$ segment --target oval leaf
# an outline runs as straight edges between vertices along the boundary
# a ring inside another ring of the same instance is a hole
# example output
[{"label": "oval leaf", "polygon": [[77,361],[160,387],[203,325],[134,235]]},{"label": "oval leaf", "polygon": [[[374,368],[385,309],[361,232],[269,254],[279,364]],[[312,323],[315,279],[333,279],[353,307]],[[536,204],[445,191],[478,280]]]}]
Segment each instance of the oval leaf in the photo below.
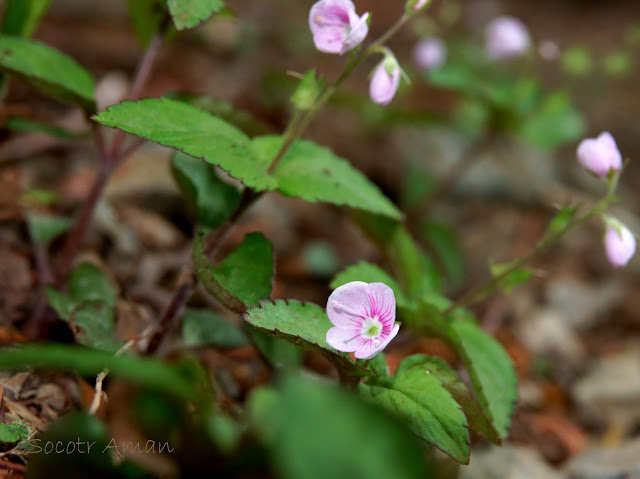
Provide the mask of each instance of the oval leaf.
[{"label": "oval leaf", "polygon": [[208,18],[213,14],[222,10],[226,6],[222,0],[166,0],[175,25],[178,30],[182,30],[195,27],[200,23]]},{"label": "oval leaf", "polygon": [[59,100],[77,103],[90,112],[95,111],[94,91],[95,87],[93,79],[90,74],[73,59],[46,45],[24,38],[0,35],[0,70],[23,79],[45,93]]}]

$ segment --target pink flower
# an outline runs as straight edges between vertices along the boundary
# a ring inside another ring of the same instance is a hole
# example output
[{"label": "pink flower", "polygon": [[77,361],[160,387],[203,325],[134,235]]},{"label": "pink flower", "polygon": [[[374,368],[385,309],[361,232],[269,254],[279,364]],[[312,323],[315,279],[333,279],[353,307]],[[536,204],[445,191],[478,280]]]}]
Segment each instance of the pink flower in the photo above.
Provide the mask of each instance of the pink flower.
[{"label": "pink flower", "polygon": [[438,38],[421,39],[414,48],[413,53],[413,59],[417,66],[422,70],[427,70],[439,67],[445,64],[447,52],[445,44]]},{"label": "pink flower", "polygon": [[339,287],[329,296],[327,307],[327,314],[334,327],[328,330],[326,340],[331,347],[344,352],[355,352],[355,357],[359,359],[370,359],[385,348],[390,341],[397,335],[400,326],[395,323],[395,299],[392,289],[384,283],[366,283],[358,281],[354,281]]},{"label": "pink flower", "polygon": [[601,177],[606,178],[611,170],[618,172],[622,167],[622,157],[614,139],[609,132],[603,132],[596,138],[589,138],[582,141],[579,145],[577,151],[578,160],[583,167]]},{"label": "pink flower", "polygon": [[604,241],[605,250],[608,260],[613,267],[617,268],[625,266],[634,255],[636,247],[636,241],[634,236],[627,227],[622,224],[617,220],[609,219]]},{"label": "pink flower", "polygon": [[393,98],[398,88],[401,74],[399,65],[393,56],[388,56],[378,64],[375,70],[370,83],[370,97],[372,101],[378,104],[385,105],[389,103]]},{"label": "pink flower", "polygon": [[506,16],[493,19],[488,25],[485,32],[487,53],[490,59],[507,59],[518,56],[526,51],[530,45],[530,38],[526,26],[517,18]]},{"label": "pink flower", "polygon": [[313,35],[313,39],[317,49],[323,52],[330,53],[344,54],[359,45],[366,38],[368,31],[367,20],[369,16],[368,12],[361,17],[356,14],[355,7],[351,0],[320,0],[313,5],[309,14],[309,24]]}]

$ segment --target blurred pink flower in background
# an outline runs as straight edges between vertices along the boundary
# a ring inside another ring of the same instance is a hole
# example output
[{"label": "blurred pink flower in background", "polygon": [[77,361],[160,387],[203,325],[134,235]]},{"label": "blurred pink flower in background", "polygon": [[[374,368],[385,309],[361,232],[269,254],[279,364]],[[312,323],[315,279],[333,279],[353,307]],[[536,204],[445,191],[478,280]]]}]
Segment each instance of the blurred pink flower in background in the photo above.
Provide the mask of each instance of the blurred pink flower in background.
[{"label": "blurred pink flower in background", "polygon": [[419,41],[414,48],[413,53],[413,58],[415,63],[420,69],[424,71],[442,66],[446,61],[447,51],[444,42],[438,38],[432,37],[434,38],[426,38]]},{"label": "blurred pink flower in background", "polygon": [[487,55],[492,59],[509,59],[521,55],[529,49],[531,41],[528,31],[524,23],[515,17],[504,16],[493,19],[487,26],[485,31]]},{"label": "blurred pink flower in background", "polygon": [[392,56],[387,56],[375,68],[370,84],[370,97],[372,101],[378,104],[385,105],[389,103],[394,97],[399,85],[401,75],[400,68],[396,59]]},{"label": "blurred pink flower in background", "polygon": [[603,132],[596,138],[589,138],[582,141],[579,145],[577,151],[578,160],[583,167],[600,177],[606,178],[611,170],[618,172],[622,167],[622,157],[620,152],[612,135],[608,132]]},{"label": "blurred pink flower in background", "polygon": [[330,328],[326,335],[326,341],[332,348],[345,352],[355,352],[355,357],[359,359],[370,359],[385,348],[390,341],[396,336],[399,330],[399,325],[395,323],[395,311],[396,307],[394,294],[392,289],[384,283],[366,283],[358,281],[354,281],[339,287],[329,296],[327,304],[327,314],[334,327]]},{"label": "blurred pink flower in background", "polygon": [[320,0],[313,5],[309,14],[309,25],[312,32],[315,45],[318,50],[328,53],[343,54],[358,46],[366,38],[368,31],[367,21],[369,12],[360,17],[356,13],[354,3],[350,0]]},{"label": "blurred pink flower in background", "polygon": [[636,241],[634,236],[628,228],[618,221],[614,219],[607,219],[607,229],[605,234],[604,243],[606,255],[611,265],[617,268],[625,266],[634,255],[636,247]]}]

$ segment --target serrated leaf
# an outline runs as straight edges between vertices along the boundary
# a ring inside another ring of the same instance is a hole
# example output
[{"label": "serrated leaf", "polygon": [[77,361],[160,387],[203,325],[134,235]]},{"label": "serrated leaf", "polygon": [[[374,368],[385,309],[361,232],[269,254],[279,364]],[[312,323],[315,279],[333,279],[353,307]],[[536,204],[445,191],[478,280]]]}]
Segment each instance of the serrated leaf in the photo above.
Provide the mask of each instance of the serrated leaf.
[{"label": "serrated leaf", "polygon": [[175,25],[178,30],[182,30],[194,27],[214,14],[222,10],[225,6],[224,2],[220,0],[166,0]]},{"label": "serrated leaf", "polygon": [[416,365],[397,372],[395,376],[369,384],[360,383],[357,390],[361,395],[402,418],[416,435],[427,442],[434,445],[460,463],[469,464],[469,436],[466,418],[459,406],[438,376],[420,365]]},{"label": "serrated leaf", "polygon": [[203,159],[209,163],[218,165],[233,177],[240,180],[247,186],[258,191],[276,189],[277,181],[266,173],[267,165],[257,160],[252,153],[248,137],[238,129],[222,120],[199,109],[181,102],[160,98],[153,98],[136,101],[128,101],[112,106],[94,116],[94,120],[106,126],[113,127],[166,146],[180,150],[189,155]]},{"label": "serrated leaf", "polygon": [[137,357],[129,355],[116,356],[106,352],[72,345],[52,344],[31,344],[22,346],[0,349],[0,369],[5,370],[21,369],[27,367],[53,369],[75,372],[82,375],[94,377],[104,369],[109,369],[111,374],[133,382],[142,386],[165,392],[179,398],[190,400],[196,399],[199,385],[193,383],[192,378],[185,376],[184,371],[176,366],[154,359]]},{"label": "serrated leaf", "polygon": [[258,396],[260,403],[253,415],[260,429],[267,432],[268,442],[277,476],[286,479],[342,479],[365,478],[420,479],[433,477],[427,469],[423,450],[407,429],[384,413],[347,392],[304,377],[286,377],[281,392]]},{"label": "serrated leaf", "polygon": [[500,343],[486,333],[473,320],[457,320],[450,323],[459,345],[456,349],[461,356],[470,375],[475,390],[483,408],[491,419],[496,430],[502,438],[506,437],[511,420],[511,416],[517,395],[517,379],[513,363]]},{"label": "serrated leaf", "polygon": [[14,446],[21,441],[28,437],[28,430],[23,426],[19,424],[14,424],[0,423],[0,448],[3,452],[10,448]]},{"label": "serrated leaf", "polygon": [[127,0],[129,15],[134,31],[141,45],[146,46],[151,40],[153,36],[159,29],[166,12],[166,3],[162,0]]},{"label": "serrated leaf", "polygon": [[36,245],[43,246],[47,244],[69,229],[71,222],[69,218],[32,212],[27,214],[27,222],[30,234],[32,239]]},{"label": "serrated leaf", "polygon": [[8,0],[4,12],[1,30],[3,34],[26,37],[30,37],[37,27],[42,17],[50,4],[50,0]]},{"label": "serrated leaf", "polygon": [[217,228],[229,217],[239,203],[240,193],[235,187],[221,180],[212,165],[193,157],[177,151],[172,158],[171,168],[174,178],[185,195],[195,207],[197,212],[198,223],[205,228]]},{"label": "serrated leaf", "polygon": [[194,347],[211,345],[226,348],[234,348],[249,345],[248,341],[245,335],[238,326],[232,323],[216,313],[206,310],[187,309],[182,318],[182,337],[186,346],[190,347]]},{"label": "serrated leaf", "polygon": [[348,267],[337,275],[330,283],[330,288],[335,289],[347,283],[354,281],[362,281],[367,283],[378,282],[384,283],[393,290],[396,302],[399,307],[404,307],[408,305],[408,301],[399,284],[387,273],[379,267],[373,264],[365,262],[361,262]]},{"label": "serrated leaf", "polygon": [[314,350],[329,358],[339,368],[351,375],[361,376],[365,374],[365,370],[347,357],[337,353],[326,343],[326,333],[333,326],[324,310],[315,304],[303,303],[293,300],[277,300],[273,301],[262,301],[259,306],[250,309],[245,313],[244,318],[249,324],[268,334],[285,340],[293,344]]},{"label": "serrated leaf", "polygon": [[273,251],[271,243],[260,233],[251,233],[246,236],[242,243],[216,266],[211,265],[204,252],[203,235],[199,234],[194,241],[193,252],[193,259],[196,273],[206,290],[229,308],[242,314],[247,307],[256,304],[259,300],[269,298],[271,293],[274,268]]},{"label": "serrated leaf", "polygon": [[62,101],[67,101],[78,104],[88,111],[93,112],[96,108],[94,97],[94,91],[95,87],[93,79],[89,73],[73,59],[46,45],[24,38],[0,35],[0,70],[23,79],[46,94]]},{"label": "serrated leaf", "polygon": [[99,268],[92,264],[88,263],[82,263],[73,269],[69,279],[68,288],[69,297],[74,300],[77,304],[88,301],[101,301],[111,307],[115,307],[117,292],[115,287],[110,280]]},{"label": "serrated leaf", "polygon": [[113,307],[102,301],[84,301],[73,310],[69,319],[69,324],[78,343],[92,348],[108,352],[115,353],[125,344],[116,337],[115,318],[115,311]]},{"label": "serrated leaf", "polygon": [[[379,188],[368,180],[362,173],[327,149],[307,140],[297,140],[288,150],[273,173],[278,185],[277,190],[287,196],[298,197],[311,202],[320,201],[339,205],[343,205],[400,220],[404,216],[391,201],[383,195]],[[282,138],[278,136],[263,136],[252,139],[252,148],[255,155],[264,164],[268,166],[282,145]]]},{"label": "serrated leaf", "polygon": [[396,374],[400,374],[412,367],[422,367],[424,370],[436,375],[441,381],[443,386],[450,392],[452,396],[461,407],[467,419],[470,428],[474,431],[481,434],[489,440],[497,444],[501,444],[501,439],[499,435],[484,412],[481,406],[472,393],[462,381],[456,372],[450,365],[440,358],[436,357],[432,357],[422,354],[416,354],[405,358],[398,367]]}]

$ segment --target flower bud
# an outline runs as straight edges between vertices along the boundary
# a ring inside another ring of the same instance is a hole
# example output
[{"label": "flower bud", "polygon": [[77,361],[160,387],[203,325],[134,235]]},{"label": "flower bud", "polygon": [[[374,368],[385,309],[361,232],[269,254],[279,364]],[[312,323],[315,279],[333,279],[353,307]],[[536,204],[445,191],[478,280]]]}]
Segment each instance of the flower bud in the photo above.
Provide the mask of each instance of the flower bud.
[{"label": "flower bud", "polygon": [[389,103],[393,98],[398,88],[401,74],[397,60],[391,54],[386,56],[384,60],[379,63],[375,69],[370,84],[370,97],[372,101],[378,104],[385,105]]},{"label": "flower bud", "polygon": [[582,141],[579,145],[577,151],[578,160],[582,166],[596,175],[606,179],[610,171],[618,172],[622,167],[622,157],[614,139],[609,132],[603,132],[596,138],[589,138]]},{"label": "flower bud", "polygon": [[313,34],[313,38],[316,48],[321,52],[343,54],[353,49],[363,42],[368,32],[368,22],[369,12],[360,17],[356,14],[355,7],[351,0],[320,0],[313,5],[309,14],[309,25]]},{"label": "flower bud", "polygon": [[425,7],[430,0],[409,0],[407,4],[407,10],[411,9],[416,12],[420,11],[421,9]]},{"label": "flower bud", "polygon": [[414,48],[413,53],[413,58],[415,63],[420,69],[424,71],[442,66],[446,60],[447,52],[445,44],[438,38],[421,39]]},{"label": "flower bud", "polygon": [[636,247],[636,241],[634,236],[628,228],[620,222],[612,218],[606,218],[607,228],[604,241],[605,250],[608,260],[613,267],[617,268],[625,266],[634,255]]},{"label": "flower bud", "polygon": [[519,19],[512,17],[505,16],[496,18],[489,23],[485,31],[487,55],[492,59],[508,59],[518,56],[526,51],[530,45],[530,38],[526,26]]}]

